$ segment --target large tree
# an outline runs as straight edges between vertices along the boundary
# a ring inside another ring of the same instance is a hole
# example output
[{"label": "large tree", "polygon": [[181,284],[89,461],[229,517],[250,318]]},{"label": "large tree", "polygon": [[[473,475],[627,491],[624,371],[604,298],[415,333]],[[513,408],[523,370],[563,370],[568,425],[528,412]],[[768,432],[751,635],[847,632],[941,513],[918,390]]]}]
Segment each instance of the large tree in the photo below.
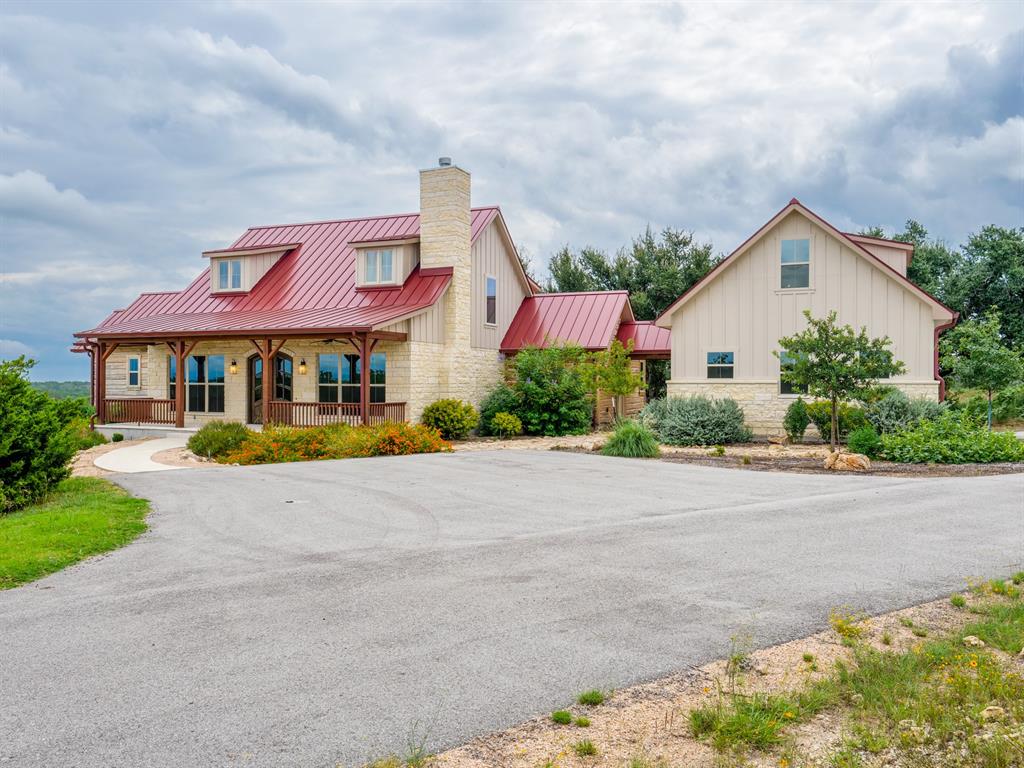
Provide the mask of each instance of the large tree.
[{"label": "large tree", "polygon": [[838,412],[840,404],[864,393],[881,379],[905,372],[903,363],[894,359],[889,348],[891,341],[887,338],[869,338],[864,327],[858,333],[849,325],[838,325],[836,312],[830,312],[826,318],[816,319],[806,309],[807,329],[779,340],[780,352],[773,352],[781,360],[785,357],[787,365],[782,370],[782,379],[806,389],[810,395],[828,400],[831,408],[831,426],[830,443],[833,451],[838,448],[839,428]]},{"label": "large tree", "polygon": [[943,366],[951,371],[956,383],[963,387],[984,389],[988,397],[988,427],[992,427],[992,400],[994,392],[1024,379],[1024,359],[1021,354],[1005,345],[1001,337],[999,313],[995,310],[989,310],[984,317],[966,321],[944,335],[941,346]]}]

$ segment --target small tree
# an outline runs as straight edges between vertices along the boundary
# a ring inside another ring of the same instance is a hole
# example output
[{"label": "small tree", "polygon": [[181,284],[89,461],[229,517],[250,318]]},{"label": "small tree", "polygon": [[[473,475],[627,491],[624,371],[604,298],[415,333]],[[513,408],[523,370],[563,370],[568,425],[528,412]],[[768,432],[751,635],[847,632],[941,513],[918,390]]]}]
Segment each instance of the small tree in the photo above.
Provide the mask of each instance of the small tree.
[{"label": "small tree", "polygon": [[626,347],[616,338],[608,349],[591,353],[580,367],[584,382],[589,390],[596,396],[598,391],[604,391],[613,397],[616,416],[621,419],[623,415],[623,397],[645,387],[643,376],[637,371],[633,370],[630,355],[634,346],[631,339]]},{"label": "small tree", "polygon": [[810,395],[826,399],[830,402],[831,420],[830,444],[833,451],[838,447],[840,403],[857,396],[879,380],[906,371],[903,363],[894,359],[888,347],[892,343],[887,337],[870,339],[864,327],[858,333],[849,325],[839,326],[836,321],[837,315],[833,310],[825,319],[814,319],[809,311],[805,310],[808,326],[804,331],[778,340],[782,351],[772,353],[781,359],[780,353],[786,355],[786,364],[782,370],[783,380],[806,388]]},{"label": "small tree", "polygon": [[993,393],[1024,378],[1024,360],[1020,354],[1002,343],[1000,316],[997,311],[990,309],[982,319],[964,322],[944,337],[942,342],[943,366],[950,370],[957,383],[966,388],[979,388],[986,391],[988,400],[987,415],[989,430],[992,426],[992,405]]}]

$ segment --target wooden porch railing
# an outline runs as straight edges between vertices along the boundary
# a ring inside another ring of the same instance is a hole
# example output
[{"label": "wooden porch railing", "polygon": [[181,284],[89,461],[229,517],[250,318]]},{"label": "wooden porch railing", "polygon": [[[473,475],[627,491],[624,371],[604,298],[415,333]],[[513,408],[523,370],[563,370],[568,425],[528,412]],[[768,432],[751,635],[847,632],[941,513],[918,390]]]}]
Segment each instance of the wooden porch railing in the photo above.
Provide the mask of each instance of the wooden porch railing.
[{"label": "wooden porch railing", "polygon": [[[291,402],[283,401],[272,401],[266,405],[267,413],[267,423],[295,426],[318,426],[341,423],[345,423],[354,426],[362,424],[360,404],[356,403]],[[374,403],[369,405],[369,424],[378,424],[388,421],[405,422],[405,402],[392,402],[390,403]]]},{"label": "wooden porch railing", "polygon": [[169,399],[133,398],[106,398],[104,402],[106,423],[166,424],[175,424],[174,401]]}]

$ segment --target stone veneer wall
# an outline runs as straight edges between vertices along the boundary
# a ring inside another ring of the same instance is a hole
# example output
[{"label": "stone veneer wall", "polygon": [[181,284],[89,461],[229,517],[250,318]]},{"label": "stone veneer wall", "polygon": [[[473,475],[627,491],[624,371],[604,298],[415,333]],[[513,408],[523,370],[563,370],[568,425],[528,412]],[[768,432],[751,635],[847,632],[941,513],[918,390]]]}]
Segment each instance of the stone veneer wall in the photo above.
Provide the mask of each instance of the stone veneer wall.
[{"label": "stone veneer wall", "polygon": [[[715,398],[733,398],[744,411],[746,424],[759,436],[779,436],[784,434],[782,423],[786,410],[796,397],[778,395],[778,383],[774,381],[691,382],[687,383],[669,381],[667,385],[668,397],[679,397],[702,395]],[[903,391],[912,398],[925,397],[934,400],[938,400],[938,382],[893,382],[892,386]]]}]

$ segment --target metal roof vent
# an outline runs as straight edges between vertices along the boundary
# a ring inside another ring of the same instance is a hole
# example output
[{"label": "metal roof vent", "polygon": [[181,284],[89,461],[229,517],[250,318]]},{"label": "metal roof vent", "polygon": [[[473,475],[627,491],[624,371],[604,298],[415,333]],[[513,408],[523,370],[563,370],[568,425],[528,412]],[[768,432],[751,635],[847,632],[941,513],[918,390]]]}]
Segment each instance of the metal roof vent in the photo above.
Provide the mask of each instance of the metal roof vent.
[{"label": "metal roof vent", "polygon": [[443,168],[452,166],[452,158],[447,156],[443,156],[438,158],[438,165]]}]

